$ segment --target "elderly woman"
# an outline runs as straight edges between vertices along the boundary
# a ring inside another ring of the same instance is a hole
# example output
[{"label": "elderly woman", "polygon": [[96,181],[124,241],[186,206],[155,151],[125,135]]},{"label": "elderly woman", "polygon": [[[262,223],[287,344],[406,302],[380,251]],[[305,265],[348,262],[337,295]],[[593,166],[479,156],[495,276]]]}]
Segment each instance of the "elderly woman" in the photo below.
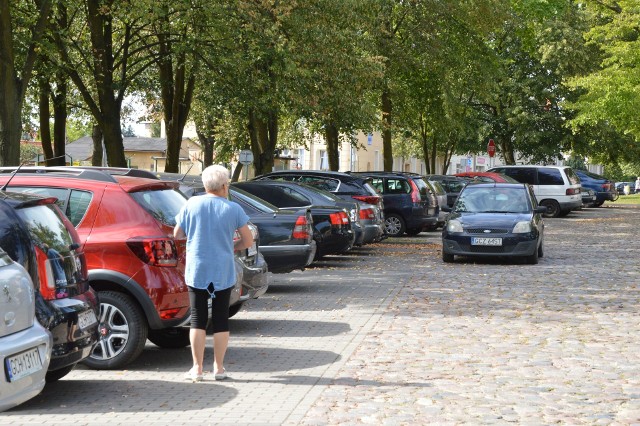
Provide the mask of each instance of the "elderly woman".
[{"label": "elderly woman", "polygon": [[[230,297],[236,278],[234,262],[234,251],[247,248],[252,244],[253,238],[247,223],[249,219],[239,205],[227,199],[230,181],[228,169],[215,165],[206,168],[202,174],[202,180],[206,191],[206,195],[191,197],[176,217],[174,236],[181,239],[186,238],[186,258],[185,279],[188,286],[191,308],[191,320],[190,339],[193,362],[193,366],[185,375],[185,379],[195,381],[203,381],[203,365],[208,315],[208,299],[212,299],[214,361],[213,368],[215,380],[227,379],[227,375],[224,366],[224,357],[228,346],[229,336],[229,305]],[[234,242],[233,238],[235,230],[239,231],[240,239]]]}]

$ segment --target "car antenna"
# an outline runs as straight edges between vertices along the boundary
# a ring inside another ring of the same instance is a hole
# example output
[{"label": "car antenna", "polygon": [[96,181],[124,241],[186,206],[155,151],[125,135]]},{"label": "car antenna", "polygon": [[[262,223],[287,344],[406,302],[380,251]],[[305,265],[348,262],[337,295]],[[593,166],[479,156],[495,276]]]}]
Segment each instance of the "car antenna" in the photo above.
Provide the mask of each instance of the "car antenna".
[{"label": "car antenna", "polygon": [[181,182],[182,182],[185,178],[188,173],[191,169],[195,163],[192,163],[190,167],[188,169],[183,175],[183,176],[176,181]]},{"label": "car antenna", "polygon": [[[23,162],[13,171],[9,179],[0,189],[0,191],[6,191],[7,188],[9,184],[14,177],[19,171],[26,163],[27,162]],[[61,155],[63,156],[58,156],[46,159],[44,160],[51,160],[65,157],[65,155]]]}]

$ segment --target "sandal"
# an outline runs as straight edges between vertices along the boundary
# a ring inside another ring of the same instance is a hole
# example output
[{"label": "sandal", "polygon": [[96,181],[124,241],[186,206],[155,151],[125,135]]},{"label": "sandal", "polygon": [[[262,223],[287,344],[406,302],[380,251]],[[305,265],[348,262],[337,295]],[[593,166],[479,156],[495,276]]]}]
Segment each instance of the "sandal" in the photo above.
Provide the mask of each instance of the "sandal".
[{"label": "sandal", "polygon": [[228,378],[228,376],[226,372],[226,369],[223,368],[223,372],[221,373],[215,373],[215,377],[214,375],[215,380],[224,380]]},{"label": "sandal", "polygon": [[195,382],[199,382],[203,381],[203,375],[201,374],[197,374],[197,371],[193,366],[189,371],[185,373],[184,378],[186,380],[190,380],[195,383]]}]

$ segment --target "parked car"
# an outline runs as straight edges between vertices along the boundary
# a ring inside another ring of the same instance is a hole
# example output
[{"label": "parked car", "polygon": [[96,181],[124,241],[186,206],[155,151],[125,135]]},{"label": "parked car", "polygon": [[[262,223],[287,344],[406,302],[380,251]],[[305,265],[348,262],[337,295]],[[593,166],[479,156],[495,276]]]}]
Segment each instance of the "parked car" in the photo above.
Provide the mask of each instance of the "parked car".
[{"label": "parked car", "polygon": [[10,258],[26,270],[35,286],[36,314],[39,323],[52,334],[51,358],[47,368],[46,379],[50,383],[64,377],[80,362],[87,359],[99,340],[98,325],[99,304],[96,294],[89,285],[85,255],[79,243],[79,237],[72,225],[57,207],[54,198],[44,198],[31,195],[2,191],[0,193],[0,245]]},{"label": "parked car", "polygon": [[584,188],[585,187],[581,188],[581,192],[583,207],[593,207],[595,204],[597,199],[595,191],[592,190],[592,189]]},{"label": "parked car", "polygon": [[595,207],[600,207],[606,201],[616,201],[618,198],[618,194],[614,182],[600,175],[584,170],[574,169],[576,175],[580,178],[581,186],[584,188],[592,189],[596,194],[596,202],[592,205]]},{"label": "parked car", "polygon": [[447,193],[443,187],[438,181],[434,180],[430,180],[425,176],[426,181],[430,186],[437,201],[439,207],[438,220],[436,229],[441,228],[444,224],[446,220],[448,213],[441,207],[447,207],[448,205]]},{"label": "parked car", "polygon": [[239,188],[284,210],[298,210],[302,208],[309,208],[312,216],[314,230],[313,237],[316,242],[316,252],[315,259],[332,254],[340,254],[346,252],[352,248],[355,240],[355,234],[352,228],[349,215],[345,209],[341,207],[311,204],[308,199],[300,194],[296,189],[297,184],[286,182],[265,181],[233,182],[234,187]]},{"label": "parked car", "polygon": [[229,193],[231,200],[237,202],[258,228],[260,233],[260,250],[264,256],[271,273],[287,273],[296,270],[303,270],[313,262],[317,248],[316,243],[313,238],[313,221],[310,210],[306,208],[302,208],[295,211],[283,210],[239,188],[231,186]]},{"label": "parked car", "polygon": [[310,170],[283,170],[258,176],[253,180],[277,180],[301,183],[330,192],[339,197],[350,201],[355,200],[361,203],[360,216],[365,235],[363,240],[364,244],[380,241],[386,237],[384,223],[384,204],[382,196],[378,194],[372,186],[370,178],[332,171]]},{"label": "parked car", "polygon": [[452,207],[461,190],[471,181],[471,179],[450,175],[444,175],[430,174],[424,176],[430,181],[435,181],[439,182],[446,192],[447,196],[447,206]]},{"label": "parked car", "polygon": [[51,358],[52,336],[37,320],[35,316],[35,303],[36,299],[34,285],[29,275],[23,267],[13,261],[0,246],[0,285],[4,295],[0,299],[0,311],[4,319],[0,324],[0,362],[4,367],[5,373],[0,381],[0,412],[16,406],[32,398],[40,393],[45,385],[45,377]]},{"label": "parked car", "polygon": [[[636,193],[635,188],[635,182],[631,181],[633,182],[616,182],[615,187],[616,185],[616,191],[617,191],[619,195],[628,195],[632,194]],[[628,194],[625,191],[625,187],[628,186]]]},{"label": "parked car", "polygon": [[437,228],[439,208],[435,197],[431,195],[426,181],[418,174],[399,172],[355,172],[350,174],[357,176],[366,176],[371,178],[371,183],[378,193],[382,194],[384,202],[384,220],[386,233],[390,236],[397,237],[403,235],[406,231],[407,235],[416,235],[425,230]]},{"label": "parked car", "polygon": [[547,209],[543,206],[538,206],[532,188],[526,184],[494,183],[479,183],[466,186],[461,192],[448,218],[442,233],[442,258],[444,262],[453,262],[456,255],[479,257],[517,257],[525,259],[529,264],[537,264],[539,257],[543,257],[544,224],[541,214]]},{"label": "parked car", "polygon": [[548,211],[542,216],[549,217],[565,216],[572,211],[582,207],[581,184],[579,178],[571,167],[565,166],[516,165],[508,165],[491,168],[487,171],[505,174],[522,183],[527,183],[532,186],[534,193],[539,204],[546,207]]},{"label": "parked car", "polygon": [[[100,301],[100,314],[99,319],[100,341],[84,363],[93,368],[102,369],[121,368],[138,357],[148,339],[162,347],[173,337],[185,345],[188,330],[165,330],[186,324],[190,317],[190,307],[187,287],[184,280],[185,241],[173,240],[174,217],[187,199],[175,189],[179,184],[131,176],[137,172],[111,171],[84,168],[22,167],[9,183],[12,191],[28,192],[58,199],[57,203],[76,228],[80,238],[80,245],[86,256],[89,283],[98,293]],[[8,182],[8,173],[15,172],[16,168],[0,168],[0,182]]]},{"label": "parked car", "polygon": [[454,176],[471,179],[475,182],[491,182],[514,183],[518,183],[518,181],[506,175],[500,173],[490,172],[463,172],[454,174]]}]

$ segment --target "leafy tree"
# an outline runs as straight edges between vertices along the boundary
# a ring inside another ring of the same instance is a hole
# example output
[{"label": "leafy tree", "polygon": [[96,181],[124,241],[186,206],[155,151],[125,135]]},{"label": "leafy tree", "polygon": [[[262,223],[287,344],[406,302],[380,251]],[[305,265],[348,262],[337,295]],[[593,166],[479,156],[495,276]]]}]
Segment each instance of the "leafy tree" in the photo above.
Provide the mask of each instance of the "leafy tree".
[{"label": "leafy tree", "polygon": [[46,21],[52,8],[52,0],[0,0],[0,166],[15,165],[20,161],[20,144],[22,119],[21,115],[28,85],[32,77],[34,66],[37,58],[38,46],[43,36]]}]

